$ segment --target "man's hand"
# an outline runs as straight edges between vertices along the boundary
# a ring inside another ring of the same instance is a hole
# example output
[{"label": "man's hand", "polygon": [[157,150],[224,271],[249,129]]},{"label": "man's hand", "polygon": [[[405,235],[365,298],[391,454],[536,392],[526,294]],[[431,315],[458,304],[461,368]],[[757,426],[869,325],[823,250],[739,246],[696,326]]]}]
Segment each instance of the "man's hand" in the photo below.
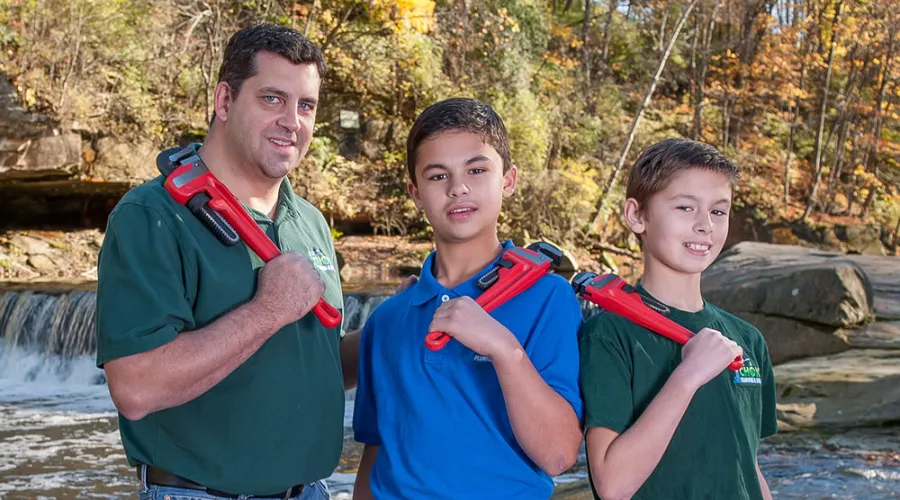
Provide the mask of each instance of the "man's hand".
[{"label": "man's hand", "polygon": [[466,296],[444,302],[437,310],[429,327],[429,332],[443,332],[457,340],[467,347],[479,354],[490,357],[501,353],[513,351],[519,345],[517,340],[509,330],[493,318],[471,298]]},{"label": "man's hand", "polygon": [[325,290],[325,285],[312,263],[296,252],[287,252],[276,257],[267,263],[260,271],[257,290],[252,301],[258,308],[275,319],[279,325],[283,326],[298,320],[307,314],[318,302]]},{"label": "man's hand", "polygon": [[687,378],[697,389],[724,371],[734,359],[743,354],[743,350],[738,344],[724,336],[720,332],[708,328],[704,328],[684,345],[682,352],[682,361],[676,370],[684,372]]}]

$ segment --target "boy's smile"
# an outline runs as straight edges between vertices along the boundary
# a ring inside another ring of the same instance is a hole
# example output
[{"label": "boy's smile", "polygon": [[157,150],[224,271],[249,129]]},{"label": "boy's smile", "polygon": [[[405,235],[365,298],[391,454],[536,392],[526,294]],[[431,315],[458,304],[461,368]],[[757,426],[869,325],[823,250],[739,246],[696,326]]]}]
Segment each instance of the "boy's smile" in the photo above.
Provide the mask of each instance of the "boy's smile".
[{"label": "boy's smile", "polygon": [[503,198],[512,194],[516,181],[516,168],[511,166],[507,172],[503,174],[503,161],[495,149],[484,142],[481,136],[465,131],[446,131],[425,141],[418,147],[416,154],[415,177],[418,182],[408,184],[409,192],[417,207],[425,212],[428,221],[433,227],[436,240],[451,243],[467,241],[481,236],[496,239],[496,226]]},{"label": "boy's smile", "polygon": [[626,205],[626,218],[636,233],[640,234],[649,266],[660,264],[673,271],[685,274],[699,274],[708,267],[721,251],[728,233],[732,186],[728,176],[700,168],[691,168],[673,175],[665,189],[655,194],[640,208],[632,199]]}]

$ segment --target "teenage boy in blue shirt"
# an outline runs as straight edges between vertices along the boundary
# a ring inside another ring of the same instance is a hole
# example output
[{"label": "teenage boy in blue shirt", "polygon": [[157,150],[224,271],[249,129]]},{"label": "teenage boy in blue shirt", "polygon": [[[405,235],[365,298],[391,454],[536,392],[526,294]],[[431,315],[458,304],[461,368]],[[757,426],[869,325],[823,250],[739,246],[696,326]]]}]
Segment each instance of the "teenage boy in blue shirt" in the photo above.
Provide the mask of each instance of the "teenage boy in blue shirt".
[{"label": "teenage boy in blue shirt", "polygon": [[[672,320],[698,334],[683,346],[606,311],[586,320],[580,334],[582,387],[584,396],[587,458],[596,497],[606,500],[631,499],[691,500],[696,499],[768,500],[772,498],[756,459],[760,440],[776,432],[775,381],[766,343],[759,331],[750,324],[702,299],[700,274],[712,264],[723,247],[728,231],[733,188],[739,169],[712,146],[687,139],[666,139],[646,149],[630,171],[623,219],[642,241],[645,272],[636,290]],[[736,372],[726,368],[736,356],[743,356],[743,368]]]},{"label": "teenage boy in blue shirt", "polygon": [[[569,469],[576,460],[582,438],[577,339],[581,309],[566,279],[551,274],[488,314],[475,301],[480,293],[476,280],[490,270],[513,243],[498,241],[497,224],[503,198],[513,195],[517,172],[511,161],[505,125],[492,108],[473,99],[454,98],[431,105],[416,119],[407,141],[408,190],[417,207],[424,212],[434,231],[435,250],[425,259],[418,282],[381,304],[367,320],[362,335],[354,420],[355,440],[365,444],[355,485],[354,499],[427,498],[431,499],[490,498],[545,499],[553,494],[553,477]],[[424,346],[427,333],[441,331],[454,338],[442,349],[433,352]]]}]

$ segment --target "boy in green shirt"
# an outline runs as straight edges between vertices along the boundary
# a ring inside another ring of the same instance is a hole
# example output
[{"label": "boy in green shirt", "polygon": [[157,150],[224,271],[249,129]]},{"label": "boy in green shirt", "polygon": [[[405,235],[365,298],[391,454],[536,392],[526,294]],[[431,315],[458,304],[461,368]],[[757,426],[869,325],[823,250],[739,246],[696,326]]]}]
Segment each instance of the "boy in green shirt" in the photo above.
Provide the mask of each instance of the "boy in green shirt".
[{"label": "boy in green shirt", "polygon": [[[616,315],[604,311],[585,322],[580,333],[581,378],[585,407],[586,448],[592,486],[598,499],[772,499],[756,458],[760,439],[776,433],[775,384],[768,349],[760,332],[748,323],[703,300],[701,293],[701,273],[716,260],[727,236],[733,187],[739,170],[712,146],[685,139],[668,139],[646,148],[630,171],[623,219],[642,241],[645,272],[636,289],[669,318],[698,334],[683,346]],[[743,369],[736,371],[726,369],[732,360],[743,355]]]}]

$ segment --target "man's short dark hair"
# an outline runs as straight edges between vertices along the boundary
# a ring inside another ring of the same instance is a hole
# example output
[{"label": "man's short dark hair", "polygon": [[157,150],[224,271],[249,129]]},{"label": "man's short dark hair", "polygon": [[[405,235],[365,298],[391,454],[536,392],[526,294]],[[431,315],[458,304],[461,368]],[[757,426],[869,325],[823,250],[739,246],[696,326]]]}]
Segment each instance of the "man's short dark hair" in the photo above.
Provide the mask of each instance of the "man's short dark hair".
[{"label": "man's short dark hair", "polygon": [[236,96],[245,80],[255,75],[258,69],[256,63],[256,54],[261,51],[271,52],[287,59],[295,64],[315,64],[320,78],[324,78],[326,68],[324,58],[320,48],[294,29],[270,23],[257,23],[240,30],[233,34],[224,51],[223,61],[219,73],[218,81],[228,83],[232,93]]},{"label": "man's short dark hair", "polygon": [[495,149],[503,161],[503,172],[506,173],[512,164],[506,127],[500,117],[491,106],[470,98],[450,98],[431,105],[418,116],[409,133],[407,143],[407,166],[410,179],[413,184],[417,183],[415,176],[416,153],[419,146],[428,139],[447,131],[466,131],[480,136],[482,141]]},{"label": "man's short dark hair", "polygon": [[693,168],[709,170],[726,176],[734,186],[739,178],[739,169],[712,145],[684,138],[672,138],[660,141],[645,149],[630,170],[626,191],[626,198],[634,198],[641,207],[655,194],[665,189],[672,177],[681,171]]}]

